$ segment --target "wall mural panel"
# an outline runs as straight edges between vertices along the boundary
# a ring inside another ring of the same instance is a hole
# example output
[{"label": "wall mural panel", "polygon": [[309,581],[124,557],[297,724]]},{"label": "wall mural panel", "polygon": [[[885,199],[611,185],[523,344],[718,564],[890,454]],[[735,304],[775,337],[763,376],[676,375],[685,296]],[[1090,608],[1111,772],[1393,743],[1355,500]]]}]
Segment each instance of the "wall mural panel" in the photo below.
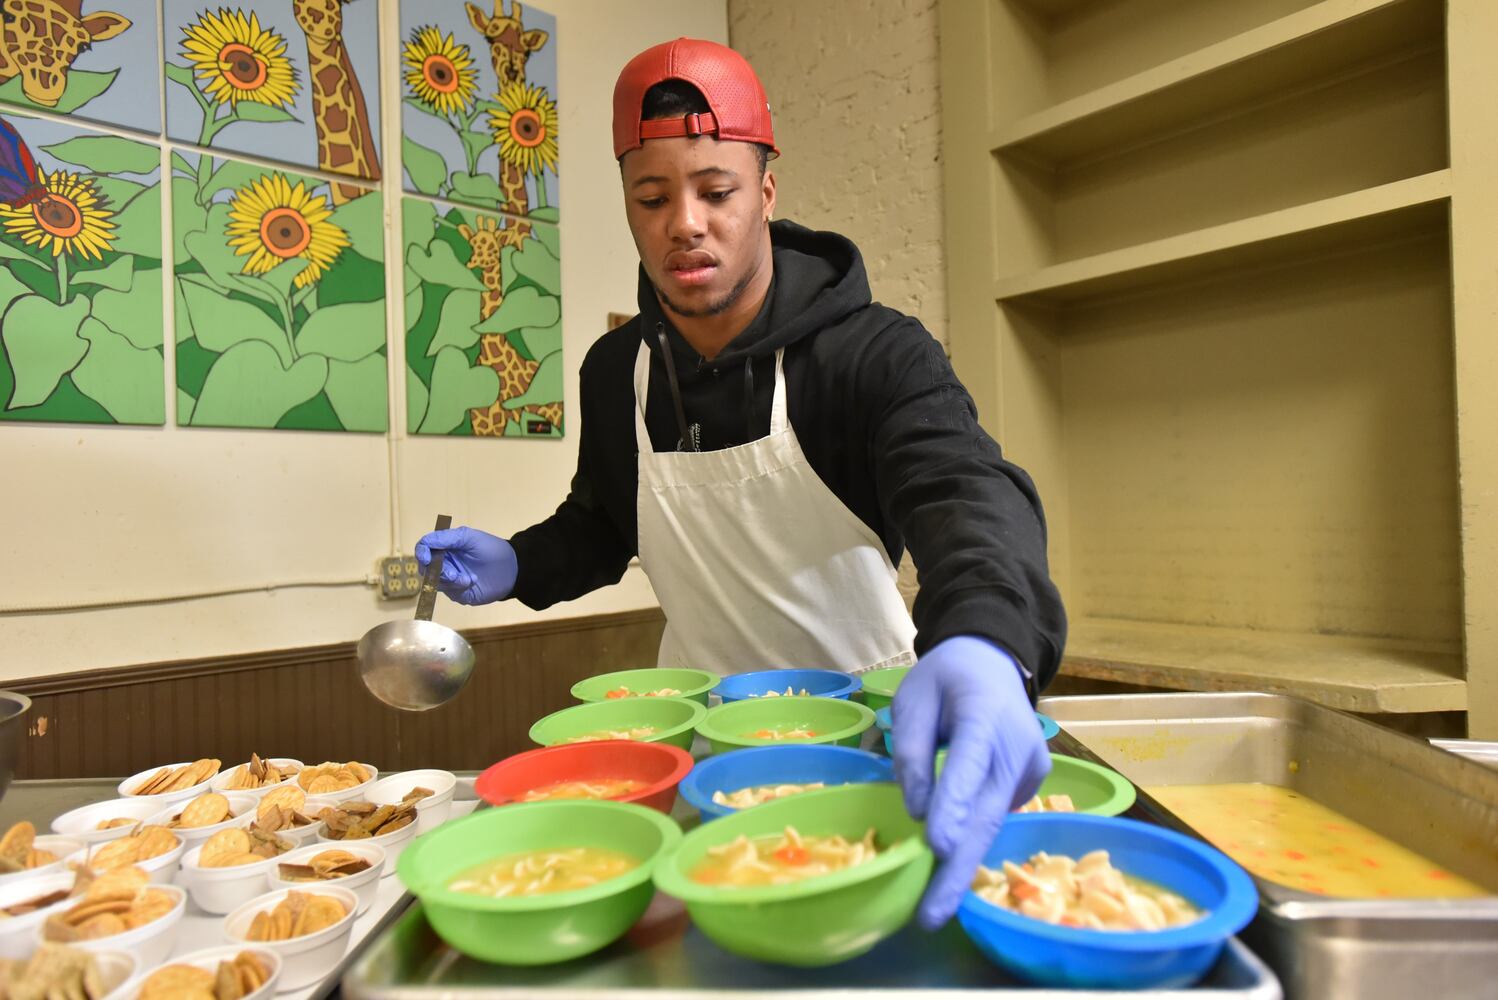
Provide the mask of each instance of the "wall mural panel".
[{"label": "wall mural panel", "polygon": [[0,103],[81,118],[154,135],[161,134],[157,0],[4,0],[4,18],[0,25]]},{"label": "wall mural panel", "polygon": [[[164,0],[168,136],[175,141],[263,156],[291,164],[375,181],[382,177],[377,124],[379,120],[379,71],[378,8],[375,0],[257,0],[232,6],[204,3],[200,0]],[[358,187],[340,185],[335,194],[341,201],[358,195]]]},{"label": "wall mural panel", "polygon": [[404,186],[405,190],[514,216],[551,212],[539,217],[554,222],[559,202],[557,127],[557,37],[555,16],[517,0],[403,0],[400,7]]},{"label": "wall mural panel", "polygon": [[404,278],[406,344],[407,428],[411,434],[560,438],[563,433],[563,370],[559,232],[555,224],[493,215],[410,197],[402,205],[406,250]]},{"label": "wall mural panel", "polygon": [[[383,212],[381,193],[206,155],[174,159],[172,190],[174,221],[178,424],[201,426],[383,432],[388,428]],[[339,202],[352,189],[360,196]]]},{"label": "wall mural panel", "polygon": [[68,124],[9,114],[0,117],[0,354],[0,419],[89,423],[162,424],[165,419],[162,298],[160,147],[93,132]]}]

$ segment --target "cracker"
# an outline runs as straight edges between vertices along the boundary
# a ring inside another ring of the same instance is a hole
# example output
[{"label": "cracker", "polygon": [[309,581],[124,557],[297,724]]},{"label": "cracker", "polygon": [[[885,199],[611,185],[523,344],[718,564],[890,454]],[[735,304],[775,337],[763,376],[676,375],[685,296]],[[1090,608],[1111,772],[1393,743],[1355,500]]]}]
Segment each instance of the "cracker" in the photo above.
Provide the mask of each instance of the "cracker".
[{"label": "cracker", "polygon": [[272,809],[279,808],[297,811],[304,809],[306,802],[306,793],[300,788],[295,785],[287,785],[274,788],[263,796],[257,806],[257,818],[264,818]]},{"label": "cracker", "polygon": [[195,798],[184,807],[178,819],[181,826],[188,828],[197,828],[215,825],[230,818],[230,806],[227,798],[217,793],[209,792]]},{"label": "cracker", "polygon": [[220,831],[206,840],[199,854],[199,864],[203,867],[221,867],[224,859],[248,853],[252,843],[249,835],[244,829],[232,828]]},{"label": "cracker", "polygon": [[17,859],[23,859],[33,847],[36,836],[36,829],[32,823],[23,820],[12,825],[0,839],[0,856]]}]

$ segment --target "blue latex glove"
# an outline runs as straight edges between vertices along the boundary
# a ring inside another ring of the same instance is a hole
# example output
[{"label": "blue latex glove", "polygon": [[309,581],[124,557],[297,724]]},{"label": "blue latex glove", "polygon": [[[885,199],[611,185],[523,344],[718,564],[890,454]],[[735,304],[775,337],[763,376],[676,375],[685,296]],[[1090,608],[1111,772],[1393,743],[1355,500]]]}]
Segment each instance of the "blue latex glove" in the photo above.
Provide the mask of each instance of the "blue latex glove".
[{"label": "blue latex glove", "polygon": [[502,600],[508,597],[516,582],[518,567],[515,551],[507,540],[463,525],[454,529],[430,532],[422,537],[415,546],[415,555],[423,575],[431,561],[433,548],[443,550],[445,554],[438,589],[455,602],[466,605],[479,605]]},{"label": "blue latex glove", "polygon": [[[1010,810],[1031,799],[1050,770],[1050,758],[1017,665],[1010,655],[986,639],[957,635],[929,649],[901,683],[894,698],[895,770],[910,815],[927,821],[926,837],[940,863],[917,912],[921,925],[931,931],[946,923],[955,913],[983,857]],[[933,764],[937,748],[948,745],[947,761],[933,792]]]}]

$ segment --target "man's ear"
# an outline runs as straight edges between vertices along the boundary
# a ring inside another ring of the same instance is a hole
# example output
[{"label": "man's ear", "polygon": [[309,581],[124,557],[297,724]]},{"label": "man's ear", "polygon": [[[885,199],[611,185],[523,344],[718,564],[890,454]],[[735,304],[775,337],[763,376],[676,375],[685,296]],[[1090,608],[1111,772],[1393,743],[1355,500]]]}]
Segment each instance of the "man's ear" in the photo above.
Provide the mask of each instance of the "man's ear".
[{"label": "man's ear", "polygon": [[776,205],[776,179],[774,173],[767,168],[762,181],[762,197],[764,205],[764,214],[767,222],[773,217]]}]

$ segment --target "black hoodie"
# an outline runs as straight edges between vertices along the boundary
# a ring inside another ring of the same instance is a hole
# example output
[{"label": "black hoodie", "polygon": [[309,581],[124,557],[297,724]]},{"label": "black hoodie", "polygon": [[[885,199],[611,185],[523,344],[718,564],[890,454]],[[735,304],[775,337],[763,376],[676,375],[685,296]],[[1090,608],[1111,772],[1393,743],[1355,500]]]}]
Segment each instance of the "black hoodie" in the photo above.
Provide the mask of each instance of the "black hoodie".
[{"label": "black hoodie", "polygon": [[512,595],[537,610],[618,581],[637,550],[634,364],[642,338],[652,353],[646,424],[656,451],[677,451],[682,438],[658,339],[664,334],[676,369],[692,443],[704,451],[742,444],[768,434],[776,349],[784,347],[789,419],[812,468],[840,500],[878,535],[895,564],[908,544],[919,572],[920,588],[914,610],[917,653],[960,633],[983,636],[1008,649],[1044,687],[1058,667],[1066,631],[1065,612],[1047,571],[1044,518],[1033,484],[1023,470],[1005,461],[997,444],[978,424],[975,407],[938,344],[918,321],[873,302],[858,249],[845,238],[780,220],[771,224],[775,279],[757,318],[712,361],[703,360],[669,324],[641,268],[638,317],[600,338],[587,353],[581,371],[581,438],[578,467],[568,496],[554,515],[512,537],[520,572]]}]

